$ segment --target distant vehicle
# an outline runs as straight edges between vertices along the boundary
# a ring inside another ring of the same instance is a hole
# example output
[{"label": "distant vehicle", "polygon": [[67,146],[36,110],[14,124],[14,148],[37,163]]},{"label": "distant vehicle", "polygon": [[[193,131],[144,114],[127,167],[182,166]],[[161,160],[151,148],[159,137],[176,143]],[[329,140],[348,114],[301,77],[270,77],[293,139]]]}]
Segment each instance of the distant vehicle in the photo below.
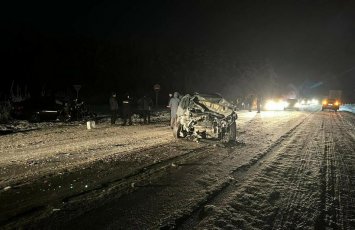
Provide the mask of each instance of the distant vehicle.
[{"label": "distant vehicle", "polygon": [[304,108],[311,106],[320,104],[319,103],[319,101],[315,98],[309,99],[311,98],[301,98],[303,99],[299,100],[299,105],[302,107],[306,107]]},{"label": "distant vehicle", "polygon": [[196,94],[192,95],[188,94],[182,97],[177,112],[177,121],[175,126],[173,129],[173,133],[176,138],[191,136],[199,138],[204,138],[217,139],[224,142],[236,141],[236,123],[237,115],[235,111],[236,107],[224,99],[220,95],[214,94]]},{"label": "distant vehicle", "polygon": [[312,100],[308,98],[304,98],[300,100],[299,104],[303,106],[307,106],[311,104]]},{"label": "distant vehicle", "polygon": [[85,102],[80,102],[76,99],[71,102],[62,102],[57,100],[53,97],[35,97],[19,102],[13,103],[11,113],[12,117],[19,119],[25,119],[31,122],[49,121],[53,121],[58,120],[63,121],[84,120],[90,118],[95,118],[96,114],[88,110],[84,103]]},{"label": "distant vehicle", "polygon": [[285,106],[285,101],[284,101],[281,99],[268,99],[268,101],[267,99],[263,105],[263,109],[269,111],[284,110]]},{"label": "distant vehicle", "polygon": [[335,111],[339,110],[339,107],[341,103],[341,99],[342,91],[340,90],[330,90],[329,93],[328,98],[324,99],[322,102],[322,111],[324,111],[326,109],[330,109]]},{"label": "distant vehicle", "polygon": [[329,90],[329,93],[328,98],[331,99],[337,99],[339,101],[341,100],[342,92],[342,90]]},{"label": "distant vehicle", "polygon": [[313,98],[310,103],[312,105],[319,105],[319,100],[314,98]]},{"label": "distant vehicle", "polygon": [[285,101],[284,110],[299,110],[300,105],[298,101],[298,99],[288,99]]},{"label": "distant vehicle", "polygon": [[330,109],[336,111],[339,109],[340,103],[337,99],[325,99],[324,101],[323,99],[322,106],[322,111],[324,111],[326,109]]},{"label": "distant vehicle", "polygon": [[19,119],[26,119],[32,122],[37,122],[45,120],[56,120],[63,106],[55,102],[57,101],[52,97],[35,97],[19,102],[13,103],[11,113],[12,117]]},{"label": "distant vehicle", "polygon": [[74,99],[71,103],[65,103],[64,109],[61,110],[58,119],[59,119],[63,121],[72,121],[76,120],[77,121],[86,120],[90,120],[96,118],[96,113],[92,112],[88,107],[84,101],[79,101],[78,99]]}]

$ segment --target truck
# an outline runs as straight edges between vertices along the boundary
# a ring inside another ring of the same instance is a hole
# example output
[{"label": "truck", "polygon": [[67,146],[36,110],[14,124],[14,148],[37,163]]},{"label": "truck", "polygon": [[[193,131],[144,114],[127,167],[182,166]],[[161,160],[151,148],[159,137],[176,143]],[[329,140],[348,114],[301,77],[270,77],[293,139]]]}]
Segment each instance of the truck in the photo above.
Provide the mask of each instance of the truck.
[{"label": "truck", "polygon": [[329,90],[329,93],[328,98],[324,99],[322,102],[322,111],[324,111],[326,109],[330,109],[336,111],[338,110],[341,103],[341,99],[342,91],[340,90]]},{"label": "truck", "polygon": [[329,90],[329,94],[328,98],[331,99],[336,99],[340,101],[341,100],[342,90]]}]

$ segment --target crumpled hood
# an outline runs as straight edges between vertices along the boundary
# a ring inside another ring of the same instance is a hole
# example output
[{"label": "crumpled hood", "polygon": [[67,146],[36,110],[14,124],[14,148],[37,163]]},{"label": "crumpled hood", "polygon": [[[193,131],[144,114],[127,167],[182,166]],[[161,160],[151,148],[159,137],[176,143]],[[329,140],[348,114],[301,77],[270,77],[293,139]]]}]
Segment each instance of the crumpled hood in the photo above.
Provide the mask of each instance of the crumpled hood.
[{"label": "crumpled hood", "polygon": [[218,95],[209,95],[197,94],[190,96],[192,95],[186,94],[181,100],[179,105],[178,112],[177,111],[178,116],[183,114],[184,110],[188,108],[197,108],[204,112],[211,112],[211,113],[216,115],[217,114],[224,117],[227,117],[233,114],[235,106],[224,99]]},{"label": "crumpled hood", "polygon": [[195,95],[193,101],[206,109],[224,116],[225,117],[230,116],[234,111],[234,105],[233,105],[224,99],[223,98],[209,97],[205,95]]}]

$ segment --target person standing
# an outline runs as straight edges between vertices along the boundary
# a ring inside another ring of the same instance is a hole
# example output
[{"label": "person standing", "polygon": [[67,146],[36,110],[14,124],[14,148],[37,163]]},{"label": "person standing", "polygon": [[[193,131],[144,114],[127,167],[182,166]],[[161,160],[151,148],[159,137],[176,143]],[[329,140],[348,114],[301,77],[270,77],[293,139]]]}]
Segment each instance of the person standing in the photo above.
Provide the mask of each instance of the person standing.
[{"label": "person standing", "polygon": [[177,112],[178,106],[180,101],[178,92],[175,92],[172,98],[170,99],[168,107],[170,108],[171,112],[171,120],[170,124],[172,130],[175,125],[177,117]]},{"label": "person standing", "polygon": [[169,101],[167,106],[166,107],[170,109],[170,101],[173,97],[173,94],[169,93],[169,100],[167,101]]},{"label": "person standing", "polygon": [[142,115],[144,120],[144,124],[148,123],[149,125],[150,121],[150,111],[153,104],[153,102],[151,98],[144,95],[143,97],[138,100],[138,104],[139,108],[141,111],[141,115]]},{"label": "person standing", "polygon": [[112,92],[110,99],[109,97],[109,102],[111,114],[111,125],[114,125],[116,121],[117,117],[118,109],[118,102],[116,97],[116,93]]},{"label": "person standing", "polygon": [[123,125],[126,125],[128,119],[128,125],[132,125],[132,110],[131,106],[132,102],[130,96],[129,97],[128,93],[122,102],[122,111],[123,121]]}]

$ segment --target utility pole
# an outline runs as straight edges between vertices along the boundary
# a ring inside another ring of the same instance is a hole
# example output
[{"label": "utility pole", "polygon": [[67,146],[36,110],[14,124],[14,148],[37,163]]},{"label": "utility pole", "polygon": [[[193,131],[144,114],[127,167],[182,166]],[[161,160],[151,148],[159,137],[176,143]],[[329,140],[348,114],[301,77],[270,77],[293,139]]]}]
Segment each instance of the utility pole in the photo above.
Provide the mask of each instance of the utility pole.
[{"label": "utility pole", "polygon": [[156,95],[156,99],[155,102],[157,108],[158,106],[158,98],[159,92],[161,88],[159,84],[155,84],[153,87],[154,90]]}]

